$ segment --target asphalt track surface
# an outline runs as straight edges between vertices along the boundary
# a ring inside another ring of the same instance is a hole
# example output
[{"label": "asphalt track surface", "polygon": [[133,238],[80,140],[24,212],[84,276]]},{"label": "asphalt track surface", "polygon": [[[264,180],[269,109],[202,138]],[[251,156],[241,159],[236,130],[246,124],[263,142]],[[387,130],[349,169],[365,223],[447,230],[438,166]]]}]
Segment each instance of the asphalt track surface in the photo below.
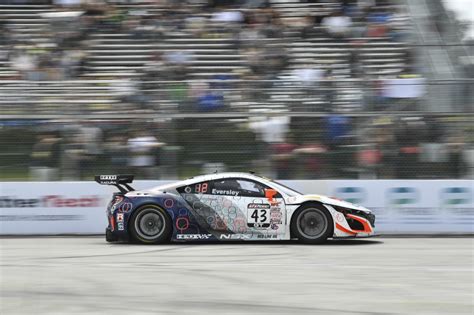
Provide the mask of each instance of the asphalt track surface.
[{"label": "asphalt track surface", "polygon": [[294,242],[253,243],[177,244],[150,246],[105,243],[103,237],[43,237],[39,238],[0,238],[1,271],[0,314],[328,314],[370,314],[375,315],[398,314],[474,314],[473,238],[376,238],[364,240],[333,241],[323,246],[300,245]]}]

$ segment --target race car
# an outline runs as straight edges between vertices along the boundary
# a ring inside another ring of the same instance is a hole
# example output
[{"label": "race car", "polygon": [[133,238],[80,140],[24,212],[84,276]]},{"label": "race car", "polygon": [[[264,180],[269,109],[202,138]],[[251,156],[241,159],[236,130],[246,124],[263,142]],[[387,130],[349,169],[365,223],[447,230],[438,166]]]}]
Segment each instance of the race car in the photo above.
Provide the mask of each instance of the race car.
[{"label": "race car", "polygon": [[198,176],[185,180],[144,190],[136,191],[130,185],[135,177],[131,175],[98,175],[94,178],[99,184],[116,186],[119,191],[114,194],[106,209],[108,224],[106,231],[106,242],[129,241],[147,244],[190,241],[271,240],[283,240],[298,239],[301,243],[318,244],[323,243],[329,238],[358,237],[374,236],[375,217],[372,212],[364,207],[340,200],[320,195],[304,195],[280,183],[253,173],[238,173],[218,173]]}]

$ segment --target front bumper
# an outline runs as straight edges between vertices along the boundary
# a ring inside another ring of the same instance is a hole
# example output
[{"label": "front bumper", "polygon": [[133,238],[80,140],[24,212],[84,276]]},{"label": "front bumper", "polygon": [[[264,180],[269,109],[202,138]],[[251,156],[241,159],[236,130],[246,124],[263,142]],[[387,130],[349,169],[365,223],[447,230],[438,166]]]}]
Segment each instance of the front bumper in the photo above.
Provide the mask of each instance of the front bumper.
[{"label": "front bumper", "polygon": [[334,238],[355,237],[368,237],[375,236],[375,215],[358,210],[349,209],[343,208],[327,205],[324,206],[332,213],[334,224],[334,231],[333,236]]}]

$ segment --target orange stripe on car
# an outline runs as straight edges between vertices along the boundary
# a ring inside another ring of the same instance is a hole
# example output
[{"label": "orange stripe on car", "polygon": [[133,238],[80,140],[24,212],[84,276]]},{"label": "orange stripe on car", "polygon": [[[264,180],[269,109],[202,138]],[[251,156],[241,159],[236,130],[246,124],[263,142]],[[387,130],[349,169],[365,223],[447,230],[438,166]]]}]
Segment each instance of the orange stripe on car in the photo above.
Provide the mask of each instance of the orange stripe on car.
[{"label": "orange stripe on car", "polygon": [[350,214],[347,214],[346,216],[355,220],[359,222],[363,225],[364,229],[362,230],[353,230],[354,232],[359,233],[369,233],[373,231],[370,225],[366,219]]},{"label": "orange stripe on car", "polygon": [[352,235],[356,235],[357,233],[350,230],[344,227],[338,223],[336,223],[336,228],[341,231]]},{"label": "orange stripe on car", "polygon": [[114,217],[113,214],[110,218],[111,231],[114,231],[115,223]]}]

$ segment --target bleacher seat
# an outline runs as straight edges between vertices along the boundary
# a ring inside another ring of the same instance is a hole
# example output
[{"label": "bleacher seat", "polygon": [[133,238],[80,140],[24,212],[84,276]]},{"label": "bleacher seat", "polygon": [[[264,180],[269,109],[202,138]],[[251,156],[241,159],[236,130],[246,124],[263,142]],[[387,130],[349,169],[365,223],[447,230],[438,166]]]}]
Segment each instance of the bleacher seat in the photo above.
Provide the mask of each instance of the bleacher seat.
[{"label": "bleacher seat", "polygon": [[[76,80],[69,82],[47,82],[5,81],[7,79],[17,79],[19,75],[5,55],[6,47],[0,47],[0,80],[5,80],[0,89],[2,97],[0,104],[11,111],[26,112],[36,103],[38,109],[53,108],[62,110],[75,105],[91,111],[115,111],[120,105],[120,93],[109,88],[115,80],[130,79],[140,79],[147,68],[148,63],[156,53],[166,54],[175,51],[187,51],[192,57],[188,64],[188,80],[206,81],[224,75],[239,79],[238,75],[247,69],[246,60],[235,40],[225,36],[208,36],[196,37],[185,32],[175,32],[161,38],[146,39],[138,37],[129,31],[98,28],[88,34],[84,72]],[[400,73],[406,65],[406,44],[392,40],[388,37],[355,38],[356,45],[348,41],[337,42],[318,31],[309,38],[300,38],[298,29],[290,26],[306,16],[325,16],[338,7],[337,1],[326,0],[312,3],[287,0],[270,0],[271,4],[287,26],[284,33],[284,48],[288,54],[289,66],[280,73],[281,78],[291,76],[291,72],[310,63],[322,69],[337,69],[339,82],[335,86],[337,90],[332,106],[341,110],[358,110],[362,104],[362,87],[351,75],[351,50],[356,52],[364,75],[375,79]],[[243,100],[238,89],[225,91],[232,110],[247,111],[258,109],[293,110],[305,110],[309,108],[320,108],[327,105],[321,92],[308,93],[291,83],[277,88],[266,87],[261,99]],[[33,43],[50,44],[54,40],[45,36],[50,22],[40,14],[55,11],[51,5],[0,5],[0,19],[7,21],[9,29],[20,39]],[[158,3],[118,4],[122,10],[145,10],[151,14],[163,12],[163,8]],[[167,110],[177,104],[161,97],[150,101],[155,109]],[[260,42],[279,51],[281,41],[266,39]],[[212,29],[220,26],[214,22],[209,24]],[[209,18],[210,14],[203,11],[202,17]],[[384,8],[391,8],[393,4],[384,4]],[[121,109],[129,108],[125,104]]]}]

